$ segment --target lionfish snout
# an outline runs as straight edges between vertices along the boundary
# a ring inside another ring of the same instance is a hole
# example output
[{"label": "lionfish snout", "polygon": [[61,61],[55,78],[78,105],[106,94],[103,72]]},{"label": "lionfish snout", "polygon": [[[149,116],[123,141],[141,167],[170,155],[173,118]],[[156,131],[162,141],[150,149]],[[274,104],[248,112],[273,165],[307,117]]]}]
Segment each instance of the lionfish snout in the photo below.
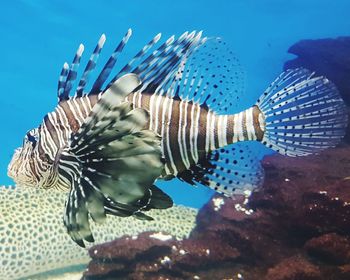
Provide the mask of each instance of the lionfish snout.
[{"label": "lionfish snout", "polygon": [[8,176],[14,180],[16,184],[32,186],[35,186],[37,183],[35,179],[35,176],[33,176],[30,164],[29,159],[23,156],[24,152],[23,148],[17,148],[15,151],[13,156],[8,166]]},{"label": "lionfish snout", "polygon": [[17,148],[14,153],[10,162],[7,168],[7,174],[10,178],[14,179],[15,178],[17,173],[18,173],[18,160],[20,153],[21,155],[22,148]]},{"label": "lionfish snout", "polygon": [[22,148],[17,148],[14,153],[10,162],[8,166],[8,170],[7,175],[11,178],[15,180],[16,176],[17,177],[19,166],[19,157],[22,150]]}]

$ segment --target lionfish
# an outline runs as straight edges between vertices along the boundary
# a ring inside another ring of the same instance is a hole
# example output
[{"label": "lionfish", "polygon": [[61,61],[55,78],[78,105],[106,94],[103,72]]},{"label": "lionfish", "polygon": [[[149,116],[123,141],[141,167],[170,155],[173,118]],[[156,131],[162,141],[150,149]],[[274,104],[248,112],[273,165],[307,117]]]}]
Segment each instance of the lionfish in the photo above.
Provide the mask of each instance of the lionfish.
[{"label": "lionfish", "polygon": [[318,77],[304,68],[285,71],[267,88],[253,106],[243,111],[238,111],[239,99],[243,97],[242,68],[222,39],[202,37],[202,32],[186,32],[177,38],[173,36],[157,46],[161,36],[156,36],[107,82],[119,56],[131,36],[129,29],[87,91],[89,74],[95,67],[106,37],[102,35],[89,60],[75,90],[74,96],[70,95],[77,73],[84,47],[80,45],[70,66],[64,63],[58,82],[58,103],[54,111],[47,114],[40,125],[26,134],[22,147],[16,150],[8,168],[8,174],[17,184],[46,188],[54,188],[70,191],[65,206],[63,222],[71,238],[81,246],[94,241],[90,227],[89,218],[96,222],[102,222],[108,214],[120,216],[131,216],[141,219],[153,219],[144,212],[151,209],[164,209],[172,206],[172,199],[153,183],[158,179],[168,180],[175,177],[192,185],[205,185],[227,196],[254,189],[262,180],[263,172],[256,156],[246,147],[234,143],[244,141],[258,141],[275,151],[287,156],[302,156],[312,154],[336,145],[344,135],[347,122],[346,108],[335,86],[326,77]]}]

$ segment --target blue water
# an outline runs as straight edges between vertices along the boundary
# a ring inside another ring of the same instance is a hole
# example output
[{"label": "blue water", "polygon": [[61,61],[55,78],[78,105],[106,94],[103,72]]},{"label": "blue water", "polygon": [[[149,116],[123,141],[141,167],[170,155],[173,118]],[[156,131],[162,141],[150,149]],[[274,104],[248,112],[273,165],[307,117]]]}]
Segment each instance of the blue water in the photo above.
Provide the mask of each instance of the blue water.
[{"label": "blue water", "polygon": [[[156,34],[162,31],[164,39],[173,34],[179,35],[188,30],[203,30],[206,36],[220,36],[232,47],[246,71],[246,105],[250,106],[265,88],[280,72],[284,62],[292,57],[286,52],[290,45],[301,39],[314,39],[350,35],[350,22],[349,17],[350,1],[344,0],[333,1],[321,0],[265,0],[167,1],[163,0],[145,1],[140,0],[128,1],[36,1],[21,0],[1,4],[0,30],[1,38],[0,50],[2,59],[0,69],[1,106],[0,115],[1,122],[0,155],[0,185],[13,183],[6,175],[8,163],[15,148],[22,145],[23,136],[30,129],[38,126],[46,113],[53,110],[56,103],[56,92],[58,75],[64,61],[70,61],[79,43],[84,42],[88,53],[92,50],[101,33],[107,34],[107,42],[103,54],[105,59],[129,27],[133,28],[134,34],[126,50],[126,56],[132,55]],[[164,186],[176,202],[199,207],[212,194],[207,188],[193,188],[174,180]]]}]

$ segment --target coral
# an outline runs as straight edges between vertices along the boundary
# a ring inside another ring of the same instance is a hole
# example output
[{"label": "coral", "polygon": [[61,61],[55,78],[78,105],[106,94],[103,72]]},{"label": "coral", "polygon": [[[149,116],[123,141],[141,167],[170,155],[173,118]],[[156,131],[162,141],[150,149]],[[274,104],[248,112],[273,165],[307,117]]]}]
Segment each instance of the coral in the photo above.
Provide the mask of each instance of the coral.
[{"label": "coral", "polygon": [[267,280],[317,280],[321,279],[322,275],[320,269],[302,257],[298,256],[293,256],[293,257],[285,259],[279,263],[274,267],[269,269],[265,278]]},{"label": "coral", "polygon": [[[0,279],[15,279],[46,271],[85,263],[89,260],[87,250],[79,247],[72,241],[66,232],[62,222],[62,215],[66,194],[58,191],[19,187],[0,187]],[[131,218],[108,217],[107,221],[99,226],[95,225],[92,230],[95,234],[96,244],[108,241],[124,235],[135,235],[145,231],[162,231],[172,233],[175,237],[180,238],[187,237],[195,225],[196,209],[179,206],[161,211],[149,211],[150,215],[156,220],[152,221],[142,221]]]},{"label": "coral", "polygon": [[267,157],[263,162],[266,172],[266,180],[263,187],[251,195],[248,204],[244,197],[233,200],[216,195],[198,212],[197,225],[188,239],[178,241],[173,238],[159,240],[154,238],[155,232],[147,232],[135,237],[124,237],[109,243],[92,247],[89,252],[92,259],[84,276],[84,280],[107,279],[214,279],[275,280],[311,280],[334,279],[341,280],[350,279],[349,239],[350,235],[350,181],[347,176],[350,169],[350,145],[339,148],[327,150],[321,154],[304,158],[292,158],[275,155]]}]

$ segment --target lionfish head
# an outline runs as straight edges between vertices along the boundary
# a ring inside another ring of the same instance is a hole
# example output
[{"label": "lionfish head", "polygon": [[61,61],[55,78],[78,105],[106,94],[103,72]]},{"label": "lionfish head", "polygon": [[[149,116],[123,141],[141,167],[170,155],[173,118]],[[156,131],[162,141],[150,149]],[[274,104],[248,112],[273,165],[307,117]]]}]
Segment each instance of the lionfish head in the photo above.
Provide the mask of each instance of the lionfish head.
[{"label": "lionfish head", "polygon": [[13,156],[11,161],[8,167],[8,176],[12,178],[15,182],[17,184],[29,186],[35,186],[39,183],[39,179],[38,174],[35,173],[35,163],[34,150],[37,144],[38,140],[38,128],[28,131],[24,138],[22,147],[16,149]]}]

